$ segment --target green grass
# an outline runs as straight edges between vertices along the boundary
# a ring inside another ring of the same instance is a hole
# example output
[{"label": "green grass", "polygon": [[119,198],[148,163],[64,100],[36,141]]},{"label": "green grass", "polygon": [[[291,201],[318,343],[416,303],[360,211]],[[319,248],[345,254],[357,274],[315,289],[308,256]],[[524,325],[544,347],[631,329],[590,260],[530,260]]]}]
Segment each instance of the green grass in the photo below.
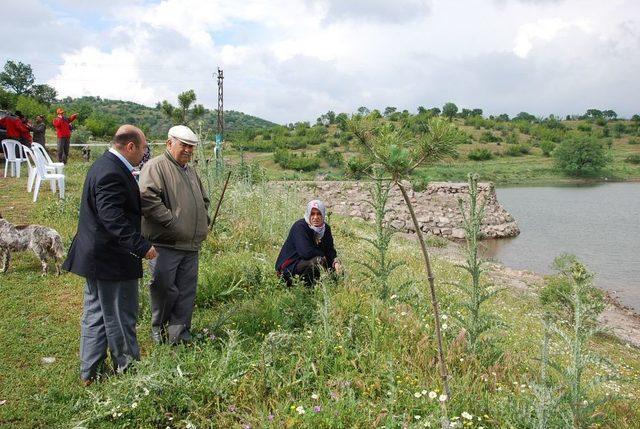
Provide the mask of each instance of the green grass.
[{"label": "green grass", "polygon": [[[107,378],[85,390],[78,385],[78,351],[83,280],[73,275],[40,277],[38,260],[28,253],[16,254],[8,273],[0,276],[0,402],[0,426],[16,428],[85,427],[111,428],[132,427],[218,427],[222,428],[341,427],[421,427],[425,421],[436,427],[441,408],[421,391],[442,392],[436,366],[436,351],[426,278],[416,242],[394,238],[389,256],[407,262],[391,278],[392,289],[409,281],[411,285],[384,301],[354,263],[362,258],[362,235],[372,235],[372,227],[362,221],[334,216],[331,220],[339,252],[348,274],[338,285],[328,280],[312,291],[299,286],[286,290],[272,273],[274,260],[291,223],[302,215],[303,205],[296,196],[264,185],[250,186],[235,182],[229,189],[214,233],[206,242],[200,256],[200,282],[193,324],[196,340],[192,346],[153,347],[149,339],[149,312],[146,287],[141,290],[141,312],[138,331],[143,359],[134,370],[122,376]],[[533,424],[526,411],[533,402],[528,384],[536,378],[538,365],[536,358],[542,336],[541,310],[536,294],[507,289],[486,305],[507,327],[491,335],[477,356],[469,354],[459,340],[459,327],[452,316],[460,309],[461,293],[449,283],[464,278],[459,269],[445,260],[434,258],[434,271],[443,314],[447,316],[444,333],[453,397],[448,403],[449,417],[460,417],[464,411],[473,414],[472,428],[527,428]],[[41,200],[33,204],[25,190],[26,178],[0,180],[0,212],[14,223],[41,223],[59,230],[67,247],[76,228],[78,200],[87,163],[73,163],[68,166],[68,201],[61,205],[44,186]],[[636,394],[640,385],[640,358],[636,351],[609,337],[599,337],[592,347],[614,363],[619,381],[594,386],[592,397],[617,396],[598,408],[602,427],[634,428],[640,416]],[[556,347],[554,356],[562,362],[566,352]],[[43,364],[42,357],[56,357],[54,364]],[[594,367],[588,377],[604,372],[604,368]]]}]

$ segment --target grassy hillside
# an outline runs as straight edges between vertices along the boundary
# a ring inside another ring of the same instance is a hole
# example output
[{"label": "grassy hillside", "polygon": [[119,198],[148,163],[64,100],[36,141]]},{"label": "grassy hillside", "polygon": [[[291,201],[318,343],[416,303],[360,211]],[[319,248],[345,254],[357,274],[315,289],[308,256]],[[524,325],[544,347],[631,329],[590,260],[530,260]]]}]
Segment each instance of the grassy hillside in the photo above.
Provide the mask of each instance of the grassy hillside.
[{"label": "grassy hillside", "polygon": [[[9,272],[1,275],[0,323],[0,426],[15,428],[89,427],[94,428],[183,428],[206,427],[235,428],[408,428],[439,427],[441,385],[437,371],[433,320],[424,271],[415,241],[394,238],[389,256],[406,264],[389,279],[394,294],[384,299],[358,263],[369,261],[363,236],[372,237],[373,227],[360,221],[342,217],[330,217],[338,250],[348,274],[339,284],[327,281],[315,289],[282,287],[273,272],[273,262],[291,223],[302,215],[304,206],[296,194],[270,188],[267,184],[250,185],[236,176],[227,194],[216,229],[204,245],[200,257],[200,279],[193,324],[195,342],[190,346],[153,346],[149,338],[150,318],[147,287],[142,287],[139,326],[142,360],[133,371],[118,377],[110,377],[84,390],[78,381],[78,352],[83,280],[73,275],[39,277],[39,263],[31,253],[15,253]],[[465,315],[465,297],[452,283],[469,280],[462,270],[443,258],[436,258],[433,263],[445,321],[444,339],[453,395],[446,399],[448,417],[460,428],[535,428],[542,408],[547,411],[548,427],[566,427],[567,402],[542,407],[539,352],[542,342],[542,309],[535,290],[505,289],[487,303],[487,309],[502,324],[489,333],[475,353],[466,348],[458,317]],[[640,385],[640,358],[636,350],[604,335],[589,343],[589,348],[610,362],[595,359],[583,376],[590,383],[584,402],[597,406],[588,416],[592,427],[635,428],[640,417],[636,396]],[[88,164],[78,162],[67,165],[67,200],[59,203],[44,186],[41,199],[33,205],[24,189],[26,178],[0,180],[2,215],[16,223],[33,222],[57,228],[67,247],[76,229],[80,191]],[[552,336],[549,354],[553,362],[563,367],[572,355],[557,336]],[[570,391],[566,380],[549,367],[549,383],[553,400]],[[604,375],[618,378],[599,382]]]},{"label": "grassy hillside", "polygon": [[[137,103],[127,101],[103,99],[99,97],[83,97],[74,99],[66,99],[56,105],[63,106],[68,113],[80,113],[79,122],[80,126],[93,113],[112,118],[116,124],[131,123],[140,126],[150,138],[165,138],[167,130],[174,124],[163,113],[160,109],[148,107]],[[257,117],[230,110],[225,112],[225,126],[228,131],[267,128],[275,126],[276,124]],[[205,115],[201,118],[204,131],[215,132],[217,121],[216,110],[206,110]]]},{"label": "grassy hillside", "polygon": [[[588,180],[640,180],[640,129],[637,121],[619,120],[564,120],[550,119],[530,121],[519,120],[505,121],[476,116],[467,118],[453,118],[454,122],[462,134],[457,157],[441,161],[432,166],[418,170],[415,174],[414,184],[419,187],[428,180],[464,181],[468,171],[477,171],[483,180],[489,180],[501,184],[561,183]],[[299,123],[288,127],[280,126],[262,130],[248,130],[231,133],[227,136],[228,146],[226,154],[230,162],[253,160],[265,168],[269,177],[283,179],[311,179],[319,174],[338,180],[344,178],[348,170],[348,161],[356,156],[357,150],[353,136],[339,124],[313,125]],[[568,176],[555,166],[552,154],[554,149],[564,141],[576,137],[592,137],[602,145],[611,161],[599,174],[589,177],[576,179]],[[408,115],[385,119],[393,126],[411,130],[418,129],[425,115]]]}]

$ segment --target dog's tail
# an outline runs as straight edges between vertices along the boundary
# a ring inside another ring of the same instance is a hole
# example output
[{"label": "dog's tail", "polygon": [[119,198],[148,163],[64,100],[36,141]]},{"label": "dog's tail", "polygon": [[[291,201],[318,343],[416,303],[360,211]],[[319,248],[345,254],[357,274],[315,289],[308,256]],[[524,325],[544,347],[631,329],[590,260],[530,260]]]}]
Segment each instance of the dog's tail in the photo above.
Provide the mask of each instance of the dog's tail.
[{"label": "dog's tail", "polygon": [[61,238],[59,234],[54,234],[51,238],[52,243],[51,244],[51,248],[53,251],[57,259],[62,259],[64,255],[64,249]]}]

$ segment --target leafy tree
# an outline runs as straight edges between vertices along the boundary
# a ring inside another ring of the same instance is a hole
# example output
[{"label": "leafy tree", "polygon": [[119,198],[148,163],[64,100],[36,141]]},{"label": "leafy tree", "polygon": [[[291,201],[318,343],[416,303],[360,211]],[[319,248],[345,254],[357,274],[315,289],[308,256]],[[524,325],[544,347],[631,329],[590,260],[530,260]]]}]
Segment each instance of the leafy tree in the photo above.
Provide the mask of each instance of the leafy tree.
[{"label": "leafy tree", "polygon": [[423,106],[418,106],[417,110],[418,114],[425,114],[427,111],[427,109]]},{"label": "leafy tree", "polygon": [[115,134],[118,126],[117,120],[113,116],[94,112],[91,116],[84,121],[84,125],[91,134],[96,137],[108,138]]},{"label": "leafy tree", "polygon": [[586,136],[580,136],[567,139],[561,142],[555,149],[553,153],[557,166],[566,173],[573,176],[586,176],[596,174],[610,161],[601,142],[592,137]]},{"label": "leafy tree", "polygon": [[15,110],[20,110],[27,118],[31,119],[38,115],[46,116],[48,112],[48,108],[44,104],[40,103],[35,99],[31,97],[24,95],[18,95],[16,101]]},{"label": "leafy tree", "polygon": [[433,116],[437,116],[441,114],[441,110],[437,107],[432,107],[434,108],[430,108],[429,111]]},{"label": "leafy tree", "polygon": [[384,111],[384,116],[387,117],[388,117],[397,111],[397,107],[387,106]]},{"label": "leafy tree", "polygon": [[93,112],[93,108],[92,107],[89,103],[85,102],[82,102],[77,105],[76,105],[74,110],[77,115],[77,119],[80,123],[84,123],[85,120],[91,116]]},{"label": "leafy tree", "polygon": [[451,121],[458,111],[458,107],[453,103],[449,102],[444,105],[442,109],[442,113],[445,117],[449,118],[449,121]]},{"label": "leafy tree", "polygon": [[635,123],[636,123],[636,125],[640,124],[640,115],[636,114],[635,114],[631,117],[631,121]]},{"label": "leafy tree", "polygon": [[602,111],[601,110],[592,108],[587,110],[584,116],[586,118],[590,118],[594,119],[601,118],[604,116]]},{"label": "leafy tree", "polygon": [[459,113],[459,117],[465,119],[471,116],[472,112],[471,110],[467,108],[463,108],[460,114]]},{"label": "leafy tree", "polygon": [[33,85],[31,91],[31,95],[37,100],[45,105],[50,106],[56,99],[57,95],[57,91],[52,87],[46,84]]},{"label": "leafy tree", "polygon": [[329,122],[329,124],[334,124],[336,121],[336,114],[335,112],[330,110],[326,114],[326,116]]},{"label": "leafy tree", "polygon": [[16,96],[14,93],[3,90],[5,89],[0,88],[0,108],[3,109],[10,110],[14,110],[15,108],[16,100]]},{"label": "leafy tree", "polygon": [[370,111],[367,107],[363,106],[360,106],[357,110],[358,114],[364,116],[370,113]]},{"label": "leafy tree", "polygon": [[605,118],[610,120],[614,120],[617,118],[617,114],[615,111],[611,110],[606,110],[602,112],[602,113]]},{"label": "leafy tree", "polygon": [[348,116],[346,113],[341,113],[336,116],[335,122],[338,124],[338,128],[342,131],[346,131],[347,130],[347,126]]},{"label": "leafy tree", "polygon": [[472,110],[472,116],[480,116],[480,118],[483,114],[483,110],[479,108],[476,108]]},{"label": "leafy tree", "polygon": [[513,120],[520,120],[528,122],[534,122],[536,121],[536,117],[533,115],[529,113],[525,112],[521,112],[513,118],[515,119]]},{"label": "leafy tree", "polygon": [[378,109],[374,109],[370,114],[372,118],[377,119],[382,118],[382,115]]},{"label": "leafy tree", "polygon": [[4,72],[0,72],[0,85],[11,90],[17,94],[20,95],[29,93],[35,81],[32,69],[30,65],[19,62],[15,62],[10,60],[5,63]]},{"label": "leafy tree", "polygon": [[497,121],[502,122],[509,122],[510,119],[508,114],[504,113],[499,115],[496,118]]}]

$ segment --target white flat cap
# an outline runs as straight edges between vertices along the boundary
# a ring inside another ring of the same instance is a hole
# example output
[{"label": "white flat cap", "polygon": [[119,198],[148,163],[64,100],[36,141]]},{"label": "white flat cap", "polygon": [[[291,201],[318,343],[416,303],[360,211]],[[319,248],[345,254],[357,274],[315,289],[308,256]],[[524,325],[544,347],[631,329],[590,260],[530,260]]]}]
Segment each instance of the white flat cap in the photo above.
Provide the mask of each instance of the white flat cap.
[{"label": "white flat cap", "polygon": [[186,144],[196,146],[199,142],[198,136],[188,127],[183,125],[178,125],[170,128],[168,132],[168,138],[174,138]]}]

